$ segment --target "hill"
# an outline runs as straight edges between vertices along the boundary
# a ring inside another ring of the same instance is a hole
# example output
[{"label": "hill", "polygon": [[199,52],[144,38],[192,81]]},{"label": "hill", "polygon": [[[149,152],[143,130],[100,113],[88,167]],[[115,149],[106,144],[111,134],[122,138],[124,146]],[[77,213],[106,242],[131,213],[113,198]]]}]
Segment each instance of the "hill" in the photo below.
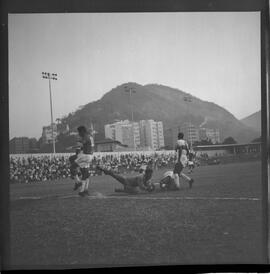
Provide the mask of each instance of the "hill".
[{"label": "hill", "polygon": [[[62,121],[68,123],[70,128],[74,130],[78,125],[83,124],[90,127],[91,121],[98,132],[95,138],[100,139],[104,138],[104,125],[122,119],[131,119],[131,106],[129,103],[129,95],[125,91],[125,86],[129,86],[136,90],[136,93],[132,94],[132,103],[134,111],[134,120],[148,119],[161,120],[164,124],[165,145],[170,145],[172,138],[170,128],[181,124],[186,121],[190,121],[197,126],[203,123],[205,127],[220,129],[221,139],[231,136],[239,142],[248,142],[259,136],[257,131],[247,126],[236,118],[228,111],[214,103],[204,101],[178,89],[156,84],[140,85],[136,83],[128,83],[117,86],[107,93],[99,100],[87,104],[73,113],[63,118]],[[188,103],[184,101],[184,96],[191,96],[192,102]]]},{"label": "hill", "polygon": [[261,131],[261,111],[258,111],[254,113],[242,119],[241,118],[241,122],[245,124],[247,126],[254,129],[255,130],[259,132]]}]

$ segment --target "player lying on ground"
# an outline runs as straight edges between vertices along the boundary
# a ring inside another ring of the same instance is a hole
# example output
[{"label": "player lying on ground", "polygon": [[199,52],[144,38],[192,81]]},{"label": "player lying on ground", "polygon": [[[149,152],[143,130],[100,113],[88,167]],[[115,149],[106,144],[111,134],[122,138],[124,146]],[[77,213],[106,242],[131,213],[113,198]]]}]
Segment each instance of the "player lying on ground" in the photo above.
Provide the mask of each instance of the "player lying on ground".
[{"label": "player lying on ground", "polygon": [[174,180],[177,188],[181,188],[180,187],[179,177],[182,177],[188,181],[191,187],[194,181],[193,179],[182,173],[183,168],[187,166],[188,160],[187,155],[188,157],[189,152],[188,143],[182,138],[184,138],[184,134],[183,133],[179,133],[178,136],[178,138],[175,149],[176,153],[176,160],[173,172],[174,176]]},{"label": "player lying on ground", "polygon": [[[92,136],[91,135],[86,129],[84,126],[80,126],[77,128],[80,138],[79,143],[80,147],[76,150],[76,155],[70,156],[69,160],[71,164],[70,169],[71,173],[71,177],[75,179],[74,191],[75,190],[76,190],[80,187],[79,195],[82,196],[89,195],[88,190],[90,178],[89,168],[92,160],[93,148],[94,145]],[[81,179],[79,176],[79,171],[81,174]]]},{"label": "player lying on ground", "polygon": [[150,166],[142,167],[140,170],[140,174],[131,176],[127,176],[121,175],[116,173],[111,170],[98,166],[96,168],[104,172],[104,174],[109,175],[115,179],[123,185],[123,188],[117,188],[116,187],[115,192],[123,192],[131,194],[136,194],[140,192],[140,190],[150,192],[154,190],[154,185],[151,181],[153,170]]}]

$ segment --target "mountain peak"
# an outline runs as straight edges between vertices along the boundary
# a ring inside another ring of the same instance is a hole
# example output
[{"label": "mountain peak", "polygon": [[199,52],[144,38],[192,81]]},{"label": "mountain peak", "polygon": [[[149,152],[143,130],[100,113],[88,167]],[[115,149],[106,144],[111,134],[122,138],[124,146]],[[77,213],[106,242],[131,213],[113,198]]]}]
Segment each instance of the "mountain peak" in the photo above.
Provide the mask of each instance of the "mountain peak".
[{"label": "mountain peak", "polygon": [[242,123],[249,127],[254,129],[259,132],[261,131],[261,110],[258,111],[242,119],[241,120]]},{"label": "mountain peak", "polygon": [[[198,126],[205,121],[205,117],[207,117],[207,122],[206,126],[210,128],[219,128],[222,140],[230,135],[239,142],[248,142],[257,137],[258,134],[235,118],[231,113],[216,104],[204,101],[181,90],[159,84],[153,84],[141,85],[135,82],[127,82],[113,88],[103,96],[100,100],[86,104],[84,107],[69,115],[65,118],[71,129],[75,128],[79,124],[91,125],[92,122],[95,128],[99,133],[98,139],[104,139],[104,125],[113,122],[117,119],[122,120],[129,119],[130,121],[133,113],[134,121],[149,119],[153,119],[157,121],[162,121],[164,126],[165,143],[169,145],[172,139],[171,132],[167,130],[173,127],[180,126],[185,122],[189,121]],[[130,96],[125,90],[127,86],[133,88],[136,92]],[[188,95],[192,97],[192,102],[187,102],[184,98]]]}]

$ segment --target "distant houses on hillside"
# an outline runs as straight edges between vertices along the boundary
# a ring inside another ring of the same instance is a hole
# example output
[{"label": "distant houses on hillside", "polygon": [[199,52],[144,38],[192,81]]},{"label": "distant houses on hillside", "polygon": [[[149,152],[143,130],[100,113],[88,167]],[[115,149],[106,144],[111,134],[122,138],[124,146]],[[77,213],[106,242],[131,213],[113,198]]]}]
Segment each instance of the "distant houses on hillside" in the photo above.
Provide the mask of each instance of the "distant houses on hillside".
[{"label": "distant houses on hillside", "polygon": [[10,154],[16,154],[33,153],[39,151],[38,144],[38,142],[36,138],[20,137],[15,137],[11,139],[9,143],[9,148]]},{"label": "distant houses on hillside", "polygon": [[217,144],[221,142],[220,137],[220,133],[219,129],[208,128],[202,127],[198,127],[188,122],[186,122],[181,125],[174,127],[170,129],[172,136],[172,144],[176,144],[177,136],[179,132],[183,132],[185,140],[186,140],[192,145],[198,142],[205,141],[207,140],[213,144]]}]

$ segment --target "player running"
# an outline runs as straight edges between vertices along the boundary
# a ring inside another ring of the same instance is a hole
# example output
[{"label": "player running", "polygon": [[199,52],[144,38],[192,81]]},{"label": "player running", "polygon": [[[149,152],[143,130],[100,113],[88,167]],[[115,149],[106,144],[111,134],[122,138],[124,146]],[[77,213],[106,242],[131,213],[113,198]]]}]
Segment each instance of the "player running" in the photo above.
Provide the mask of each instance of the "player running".
[{"label": "player running", "polygon": [[[87,130],[85,126],[79,126],[77,129],[80,139],[78,143],[79,143],[79,147],[76,151],[76,155],[74,155],[69,158],[71,165],[70,169],[71,171],[71,175],[75,180],[74,190],[76,190],[80,187],[79,195],[82,196],[89,195],[88,190],[90,178],[90,175],[89,170],[92,159],[93,150],[94,146],[94,141],[92,136]],[[79,171],[81,174],[81,180],[79,177]]]},{"label": "player running", "polygon": [[123,185],[123,188],[117,188],[116,187],[115,192],[122,192],[132,194],[137,194],[141,191],[146,191],[150,192],[154,190],[154,185],[151,181],[151,179],[153,171],[152,167],[150,165],[146,166],[140,168],[140,174],[132,176],[126,176],[117,174],[111,170],[103,168],[99,166],[96,168],[104,172],[104,174],[109,175],[115,179]]},{"label": "player running", "polygon": [[180,187],[179,177],[182,177],[189,182],[189,187],[192,188],[192,183],[193,185],[194,180],[186,175],[182,172],[183,168],[187,166],[188,159],[187,157],[189,153],[188,143],[182,138],[184,138],[184,134],[180,132],[178,135],[178,139],[175,147],[176,155],[176,160],[173,172],[174,176],[175,185],[178,190]]}]

